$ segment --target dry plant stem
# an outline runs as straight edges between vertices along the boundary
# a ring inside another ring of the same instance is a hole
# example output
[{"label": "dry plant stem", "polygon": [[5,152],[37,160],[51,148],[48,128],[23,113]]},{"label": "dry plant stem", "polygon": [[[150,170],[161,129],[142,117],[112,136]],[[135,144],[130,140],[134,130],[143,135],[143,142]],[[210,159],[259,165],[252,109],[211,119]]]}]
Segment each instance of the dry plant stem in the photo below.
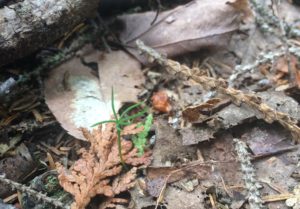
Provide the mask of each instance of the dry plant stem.
[{"label": "dry plant stem", "polygon": [[243,173],[243,179],[245,183],[245,185],[248,191],[248,200],[250,207],[250,209],[261,209],[265,207],[262,205],[263,201],[261,199],[259,189],[259,185],[256,179],[255,178],[255,170],[252,164],[251,165],[251,160],[249,152],[247,151],[247,147],[245,143],[237,139],[234,139],[236,153],[241,165],[241,169]]},{"label": "dry plant stem", "polygon": [[56,207],[56,208],[60,208],[64,209],[69,208],[61,202],[52,198],[51,198],[44,194],[38,192],[28,187],[16,182],[11,180],[7,178],[3,175],[0,175],[0,182],[2,182],[6,184],[11,186],[11,187],[16,189],[29,195],[35,197],[40,201],[42,201],[46,203],[48,203]]},{"label": "dry plant stem", "polygon": [[287,200],[287,199],[295,197],[295,195],[293,194],[288,193],[285,193],[281,194],[271,195],[263,196],[262,200],[263,198],[264,202],[273,202]]},{"label": "dry plant stem", "polygon": [[157,62],[165,67],[167,71],[178,76],[193,80],[203,86],[204,88],[213,89],[217,91],[230,97],[236,105],[240,105],[243,103],[247,105],[253,109],[258,111],[263,114],[263,118],[267,123],[271,123],[276,121],[280,123],[284,127],[288,129],[291,133],[295,141],[299,143],[300,141],[300,129],[297,125],[297,120],[294,119],[287,114],[280,112],[278,112],[266,104],[261,102],[261,99],[253,93],[245,93],[241,91],[234,88],[227,87],[226,81],[220,78],[218,79],[210,77],[204,76],[199,76],[195,74],[195,70],[188,67],[177,62],[173,60],[164,58],[164,57],[153,49],[149,47],[144,45],[145,44],[138,39],[137,45],[142,52],[148,54],[152,62],[156,61]]}]

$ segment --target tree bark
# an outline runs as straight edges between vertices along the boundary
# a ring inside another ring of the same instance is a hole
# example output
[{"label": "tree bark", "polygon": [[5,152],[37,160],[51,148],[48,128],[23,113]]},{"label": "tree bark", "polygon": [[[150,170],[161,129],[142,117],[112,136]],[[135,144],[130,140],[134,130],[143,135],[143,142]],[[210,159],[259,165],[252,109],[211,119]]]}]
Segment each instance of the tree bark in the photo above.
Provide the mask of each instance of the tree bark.
[{"label": "tree bark", "polygon": [[22,57],[26,56],[42,47],[49,45],[59,38],[66,32],[70,31],[78,24],[88,18],[92,18],[97,12],[98,5],[100,0],[24,0],[24,1],[4,7],[0,9],[0,67]]}]

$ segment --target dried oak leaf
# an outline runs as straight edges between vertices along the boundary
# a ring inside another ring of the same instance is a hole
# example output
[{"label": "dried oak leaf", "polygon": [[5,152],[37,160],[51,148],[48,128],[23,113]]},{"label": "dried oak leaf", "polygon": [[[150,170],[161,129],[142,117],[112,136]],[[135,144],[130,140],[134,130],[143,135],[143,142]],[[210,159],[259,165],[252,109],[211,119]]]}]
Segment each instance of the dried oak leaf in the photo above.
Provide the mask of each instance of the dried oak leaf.
[{"label": "dried oak leaf", "polygon": [[[136,173],[136,166],[122,175],[118,176],[122,170],[122,166],[120,162],[120,158],[118,152],[117,134],[115,124],[107,124],[104,131],[101,126],[91,132],[85,129],[81,129],[85,137],[91,144],[90,149],[81,149],[81,158],[75,162],[71,168],[67,170],[59,163],[57,163],[58,178],[61,186],[68,192],[72,194],[74,197],[75,202],[71,206],[72,209],[83,209],[90,202],[91,198],[97,195],[103,195],[109,198],[114,198],[116,195],[133,187]],[[126,163],[133,166],[142,165],[148,165],[151,161],[149,152],[146,152],[140,159],[137,154],[137,149],[133,148],[133,145],[131,141],[122,140],[121,144],[122,146],[122,155]]]}]

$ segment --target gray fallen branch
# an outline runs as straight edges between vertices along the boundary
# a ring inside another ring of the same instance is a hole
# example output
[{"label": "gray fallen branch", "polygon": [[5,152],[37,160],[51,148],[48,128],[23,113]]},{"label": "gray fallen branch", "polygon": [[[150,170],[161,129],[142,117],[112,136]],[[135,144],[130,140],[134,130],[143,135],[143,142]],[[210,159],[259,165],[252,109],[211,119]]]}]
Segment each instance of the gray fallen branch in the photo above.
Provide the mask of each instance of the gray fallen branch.
[{"label": "gray fallen branch", "polygon": [[46,0],[25,0],[18,3],[7,6],[0,9],[0,66],[7,64],[19,58],[26,56],[39,49],[48,45],[63,36],[67,32],[71,31],[74,27],[83,21],[96,15],[98,5],[100,0],[62,0],[58,1]]}]

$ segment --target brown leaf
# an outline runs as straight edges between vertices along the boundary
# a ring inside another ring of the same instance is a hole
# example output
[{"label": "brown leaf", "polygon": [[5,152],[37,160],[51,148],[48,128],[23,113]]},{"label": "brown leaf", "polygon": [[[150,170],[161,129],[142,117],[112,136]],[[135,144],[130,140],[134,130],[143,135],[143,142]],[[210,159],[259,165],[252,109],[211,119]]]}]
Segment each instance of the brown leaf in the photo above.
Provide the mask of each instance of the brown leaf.
[{"label": "brown leaf", "polygon": [[155,23],[151,24],[157,12],[148,12],[140,14],[133,14],[120,16],[117,20],[122,22],[124,26],[124,30],[121,33],[120,38],[128,48],[129,51],[135,55],[138,59],[144,63],[147,63],[147,59],[140,54],[135,48],[135,40],[140,39],[147,45],[170,57],[176,56],[181,54],[198,50],[204,48],[217,48],[227,46],[232,32],[236,31],[238,28],[243,16],[247,16],[250,10],[246,1],[242,0],[231,1],[231,5],[227,3],[229,0],[217,0],[213,1],[209,0],[202,0],[200,1],[193,1],[185,5],[176,8],[172,10],[160,13]]},{"label": "brown leaf", "polygon": [[157,92],[151,97],[153,108],[158,111],[163,113],[167,113],[171,111],[172,108],[169,102],[169,99],[167,93],[164,91],[160,91],[158,92]]},{"label": "brown leaf", "polygon": [[221,109],[226,106],[230,104],[230,100],[222,100],[218,98],[214,98],[209,100],[204,103],[194,106],[188,107],[184,110],[183,110],[182,114],[183,118],[189,122],[201,122],[208,118],[208,117]]},{"label": "brown leaf", "polygon": [[202,125],[201,123],[201,126],[195,126],[183,128],[180,131],[181,136],[182,134],[182,145],[186,145],[185,146],[197,144],[200,142],[206,141],[214,138],[214,134],[219,130],[219,126],[218,128],[213,127],[215,128],[208,127],[207,125]]},{"label": "brown leaf", "polygon": [[248,17],[252,16],[252,12],[249,8],[249,4],[248,0],[233,0],[235,1],[231,1],[225,2],[229,5],[230,5],[238,11],[239,11],[243,14],[244,18],[248,18]]},{"label": "brown leaf", "polygon": [[[88,150],[84,149],[81,150],[82,157],[75,162],[71,168],[67,170],[59,163],[57,163],[57,170],[59,174],[58,177],[61,185],[65,190],[73,195],[75,202],[71,205],[72,209],[83,209],[95,195],[102,195],[113,198],[116,195],[133,187],[135,183],[136,167],[134,167],[129,171],[120,176],[117,176],[121,173],[122,168],[118,151],[118,146],[116,128],[114,123],[108,123],[103,131],[101,126],[91,132],[85,129],[82,129],[83,134],[91,144],[90,148]],[[145,164],[150,162],[150,157],[149,153],[139,158],[137,150],[133,148],[133,145],[131,141],[121,140],[122,150],[122,154],[126,163],[133,166]]]},{"label": "brown leaf", "polygon": [[[297,57],[296,57],[292,55],[290,57],[289,64],[285,57],[281,57],[277,60],[275,68],[277,71],[273,79],[277,84],[277,85],[281,85],[285,83],[283,82],[286,81],[286,75],[289,75],[287,74],[291,73],[290,77],[294,78],[294,81],[291,82],[294,82],[300,89],[300,72],[299,63]],[[289,67],[291,71],[292,72],[289,72]]]},{"label": "brown leaf", "polygon": [[[140,63],[122,51],[114,51],[108,54],[104,54],[91,48],[85,52],[79,57],[75,57],[56,68],[52,70],[49,76],[45,81],[45,99],[48,106],[51,111],[62,126],[70,134],[79,139],[85,140],[79,127],[91,129],[91,126],[99,121],[108,120],[112,114],[111,105],[111,88],[114,87],[115,97],[115,106],[117,110],[123,102],[136,102],[139,91],[138,87],[144,83],[144,76],[142,72]],[[99,77],[95,76],[95,71],[87,67],[84,63],[91,63],[98,64],[98,68]]]}]

